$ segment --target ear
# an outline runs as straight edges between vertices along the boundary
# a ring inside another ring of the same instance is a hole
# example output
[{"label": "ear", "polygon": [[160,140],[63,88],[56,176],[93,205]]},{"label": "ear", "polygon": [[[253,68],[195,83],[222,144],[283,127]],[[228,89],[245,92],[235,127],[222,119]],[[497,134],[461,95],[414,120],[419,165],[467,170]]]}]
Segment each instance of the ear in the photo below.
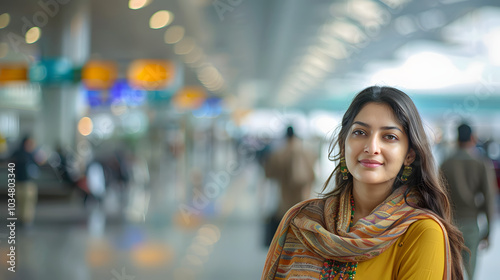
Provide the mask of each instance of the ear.
[{"label": "ear", "polygon": [[414,148],[410,148],[410,149],[407,154],[404,161],[404,165],[407,166],[414,162],[414,161],[416,158],[416,154],[414,150],[412,149]]}]

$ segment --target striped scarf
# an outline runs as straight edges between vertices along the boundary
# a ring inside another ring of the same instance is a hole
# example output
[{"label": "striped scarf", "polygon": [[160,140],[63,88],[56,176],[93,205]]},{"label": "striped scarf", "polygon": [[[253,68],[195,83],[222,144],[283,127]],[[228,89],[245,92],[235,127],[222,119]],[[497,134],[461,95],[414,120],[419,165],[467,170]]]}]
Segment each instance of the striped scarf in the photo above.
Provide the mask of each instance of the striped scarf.
[{"label": "striped scarf", "polygon": [[[361,219],[348,231],[351,217],[350,192],[345,192],[338,197],[330,197],[323,199],[314,199],[302,202],[293,207],[286,213],[279,226],[270,246],[261,280],[280,278],[285,279],[291,270],[304,269],[302,275],[308,275],[308,271],[320,271],[326,258],[344,262],[355,262],[366,261],[379,255],[387,249],[403,235],[411,224],[420,219],[433,219],[440,225],[444,233],[446,248],[446,265],[443,279],[447,280],[451,279],[451,261],[448,237],[444,226],[434,214],[409,206],[405,201],[404,196],[407,186],[402,186],[394,191],[385,201],[375,208],[369,216]],[[418,199],[414,192],[410,192],[406,199],[410,204],[416,205]],[[294,265],[294,260],[300,260],[301,265]],[[286,241],[288,247],[283,251]]]}]

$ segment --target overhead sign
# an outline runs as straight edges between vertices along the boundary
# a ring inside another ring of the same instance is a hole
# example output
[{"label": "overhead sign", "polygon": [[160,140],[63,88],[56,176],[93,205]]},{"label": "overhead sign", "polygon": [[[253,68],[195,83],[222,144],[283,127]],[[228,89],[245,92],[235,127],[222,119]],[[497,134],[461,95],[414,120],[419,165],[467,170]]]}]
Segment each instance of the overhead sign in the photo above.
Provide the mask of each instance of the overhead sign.
[{"label": "overhead sign", "polygon": [[186,86],[177,93],[173,98],[173,104],[177,107],[183,109],[196,109],[202,106],[207,96],[206,91],[202,87],[198,86]]},{"label": "overhead sign", "polygon": [[29,73],[30,80],[34,82],[47,83],[54,83],[71,81],[75,81],[75,75],[73,67],[72,69],[72,64],[69,60],[62,58],[55,58],[53,59],[46,59],[38,62],[31,67]]},{"label": "overhead sign", "polygon": [[117,67],[115,62],[109,61],[104,61],[92,60],[85,64],[82,70],[82,81],[86,88],[92,90],[105,90],[111,88],[117,77]]},{"label": "overhead sign", "polygon": [[0,84],[10,82],[12,82],[27,81],[28,77],[28,66],[24,64],[0,64]]},{"label": "overhead sign", "polygon": [[135,88],[147,90],[158,90],[166,88],[173,80],[175,75],[175,65],[171,61],[142,59],[140,60],[136,60],[131,63],[129,67],[127,75],[130,85]]},{"label": "overhead sign", "polygon": [[121,104],[134,107],[139,106],[145,103],[147,99],[147,91],[139,89],[135,89],[130,87],[126,80],[122,79],[117,79],[109,90],[86,90],[87,98],[88,102],[91,107],[105,106],[109,106],[112,104]]}]

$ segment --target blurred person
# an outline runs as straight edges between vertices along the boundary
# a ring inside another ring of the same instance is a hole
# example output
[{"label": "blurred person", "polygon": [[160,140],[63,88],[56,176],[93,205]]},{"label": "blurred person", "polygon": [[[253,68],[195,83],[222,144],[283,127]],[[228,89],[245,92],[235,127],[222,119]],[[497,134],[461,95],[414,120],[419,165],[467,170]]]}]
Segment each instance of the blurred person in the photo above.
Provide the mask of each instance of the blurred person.
[{"label": "blurred person", "polygon": [[105,175],[106,186],[108,186],[110,192],[117,195],[118,202],[117,209],[124,210],[130,198],[129,194],[132,174],[132,167],[131,163],[133,158],[132,154],[128,149],[121,147],[114,150],[112,154],[103,158],[102,162]]},{"label": "blurred person", "polygon": [[149,185],[150,179],[149,168],[146,160],[144,157],[132,154],[130,160],[130,177],[129,190],[128,195],[129,199],[127,207],[127,212],[129,219],[137,221],[143,221],[145,218],[148,210],[149,204],[150,194]]},{"label": "blurred person", "polygon": [[433,140],[432,151],[436,164],[436,168],[438,168],[442,163],[450,154],[452,152],[452,148],[443,138],[443,132],[442,128],[438,127],[434,130]]},{"label": "blurred person", "polygon": [[[500,143],[499,143],[495,141],[491,140],[486,143],[486,146],[487,156],[492,160],[495,172],[497,185],[500,189]],[[497,198],[500,199],[500,197]],[[497,205],[498,207],[498,202]]]},{"label": "blurred person", "polygon": [[17,203],[16,208],[17,215],[19,223],[29,227],[34,222],[37,202],[38,198],[38,189],[36,184],[34,181],[38,174],[38,165],[36,162],[34,153],[36,145],[35,140],[30,135],[26,135],[21,141],[19,146],[12,155],[12,160],[15,165],[15,171],[16,189],[15,198]]},{"label": "blurred person", "polygon": [[257,138],[256,151],[256,155],[255,153],[256,159],[258,164],[264,168],[270,154],[271,150],[271,138],[267,135],[258,139]]},{"label": "blurred person", "polygon": [[270,152],[264,166],[266,177],[277,181],[280,191],[280,197],[277,210],[269,219],[267,223],[266,230],[265,245],[269,245],[282,217],[290,207],[305,199],[309,198],[311,187],[315,179],[315,174],[313,168],[316,158],[315,153],[304,148],[302,141],[295,135],[293,127],[289,126],[286,131],[285,143],[282,147]]},{"label": "blurred person", "polygon": [[[441,168],[442,172],[449,185],[454,214],[456,220],[459,228],[462,232],[465,240],[465,245],[469,248],[470,252],[464,251],[463,256],[469,280],[474,279],[478,247],[482,241],[486,249],[489,245],[489,240],[491,225],[493,221],[496,187],[494,171],[491,161],[482,155],[476,148],[476,141],[470,126],[466,124],[462,124],[457,127],[458,133],[458,147],[454,153],[442,163]],[[478,214],[485,213],[487,220],[487,226],[483,233],[478,226]]]},{"label": "blurred person", "polygon": [[74,160],[70,153],[59,144],[58,143],[54,152],[50,154],[49,160],[49,164],[54,170],[60,181],[66,185],[72,187],[76,187],[77,182],[79,175],[75,166]]},{"label": "blurred person", "polygon": [[129,161],[130,169],[130,176],[128,176],[133,185],[138,186],[147,187],[150,181],[149,167],[147,161],[143,156],[133,155],[132,155]]},{"label": "blurred person", "polygon": [[111,173],[110,175],[123,190],[124,192],[127,188],[130,180],[131,172],[131,159],[132,157],[129,152],[123,149],[116,149],[113,154],[108,161],[108,167]]},{"label": "blurred person", "polygon": [[100,205],[105,196],[106,188],[106,181],[104,169],[103,165],[97,160],[94,159],[89,162],[85,175],[86,173],[86,186],[88,191],[85,195],[84,200],[84,205],[86,205],[89,198],[95,201]]},{"label": "blurred person", "polygon": [[463,279],[461,250],[465,248],[461,232],[452,224],[450,204],[445,186],[440,180],[418,110],[408,95],[395,88],[374,86],[365,89],[356,95],[343,117],[338,135],[334,138],[329,150],[329,158],[340,161],[324,184],[324,191],[334,180],[335,188],[320,198],[304,201],[292,207],[283,218],[270,247],[261,279],[372,279],[459,280]]}]

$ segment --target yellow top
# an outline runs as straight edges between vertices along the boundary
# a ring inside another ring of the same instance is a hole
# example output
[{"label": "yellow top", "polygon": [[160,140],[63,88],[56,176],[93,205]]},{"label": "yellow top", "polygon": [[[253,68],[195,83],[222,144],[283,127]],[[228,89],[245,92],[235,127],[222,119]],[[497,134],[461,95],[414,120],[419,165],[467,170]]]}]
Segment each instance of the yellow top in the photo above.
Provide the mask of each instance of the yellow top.
[{"label": "yellow top", "polygon": [[417,221],[410,225],[406,233],[401,236],[393,245],[379,256],[367,261],[358,263],[354,279],[359,280],[377,279],[378,280],[392,279],[419,280],[443,280],[445,265],[445,244],[443,231],[437,222],[431,219],[424,219]]}]

